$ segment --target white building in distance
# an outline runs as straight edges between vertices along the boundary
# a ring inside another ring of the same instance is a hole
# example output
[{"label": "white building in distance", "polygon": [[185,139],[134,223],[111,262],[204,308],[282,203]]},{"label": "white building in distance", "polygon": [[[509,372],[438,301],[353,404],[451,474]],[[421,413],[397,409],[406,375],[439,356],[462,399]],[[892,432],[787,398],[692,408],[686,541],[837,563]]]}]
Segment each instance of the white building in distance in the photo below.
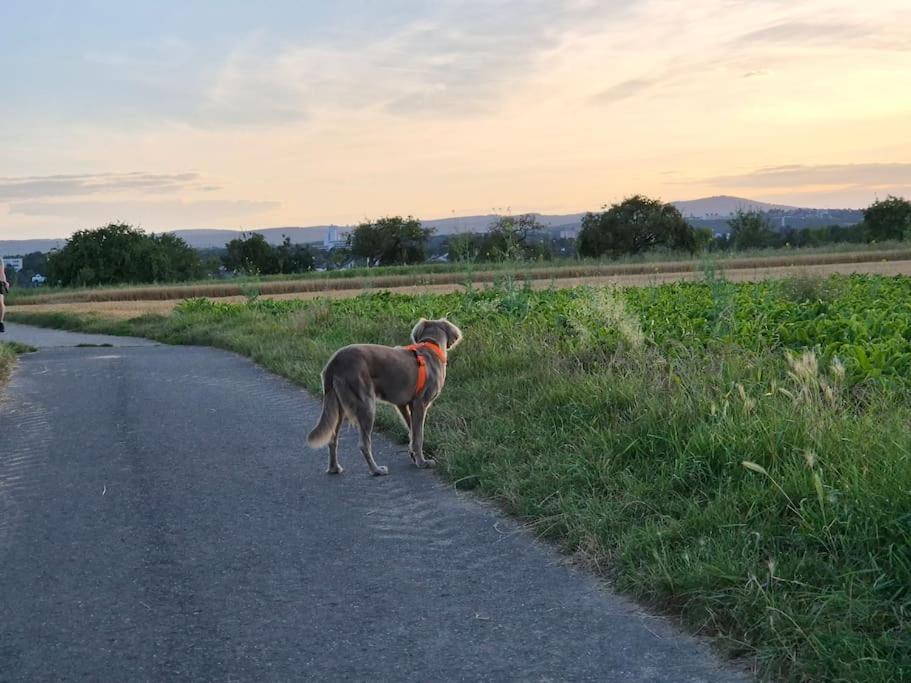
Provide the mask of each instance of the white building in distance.
[{"label": "white building in distance", "polygon": [[327,250],[330,250],[334,248],[346,246],[347,244],[347,233],[340,233],[338,227],[331,227],[327,229],[326,237],[324,239],[324,245]]}]

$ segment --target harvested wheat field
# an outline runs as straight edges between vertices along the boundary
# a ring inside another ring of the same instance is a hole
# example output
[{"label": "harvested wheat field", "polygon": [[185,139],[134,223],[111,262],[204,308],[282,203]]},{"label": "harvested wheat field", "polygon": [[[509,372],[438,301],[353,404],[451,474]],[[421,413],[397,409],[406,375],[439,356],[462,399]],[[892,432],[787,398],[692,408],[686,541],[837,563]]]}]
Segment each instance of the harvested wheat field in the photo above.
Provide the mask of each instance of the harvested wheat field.
[{"label": "harvested wheat field", "polygon": [[[676,280],[687,279],[702,271],[703,263],[692,260],[634,263],[604,263],[518,264],[508,269],[469,270],[461,267],[443,272],[426,272],[418,266],[401,272],[389,272],[386,268],[362,269],[352,277],[340,276],[336,273],[310,273],[303,277],[246,282],[226,281],[39,291],[13,292],[6,303],[19,306],[67,303],[131,301],[166,301],[202,297],[223,299],[234,296],[245,296],[254,291],[262,296],[295,295],[317,296],[337,292],[349,297],[351,291],[374,289],[437,291],[425,288],[435,285],[449,285],[459,287],[469,280],[476,285],[495,282],[505,277],[549,283],[554,280],[566,281],[573,279],[608,278],[621,284],[667,281],[667,275]],[[769,256],[721,259],[712,266],[729,274],[735,271],[751,272],[770,269],[815,267],[829,265],[854,265],[906,261],[911,259],[911,251],[905,249],[877,251],[806,253],[781,253]],[[881,272],[859,270],[854,272]]]},{"label": "harvested wheat field", "polygon": [[[890,260],[873,262],[833,263],[766,267],[737,268],[725,270],[725,277],[732,282],[744,282],[800,276],[823,277],[834,274],[911,275],[911,260]],[[62,312],[75,313],[92,313],[115,319],[128,319],[147,314],[166,315],[185,298],[158,300],[84,301],[13,305],[8,308],[13,315],[17,310],[30,313]],[[564,288],[586,285],[646,286],[668,282],[699,280],[704,277],[703,273],[690,270],[686,272],[627,273],[614,275],[570,277],[555,277],[548,279],[530,279],[529,284],[533,289]],[[338,298],[352,297],[366,291],[381,289],[407,294],[452,292],[464,288],[464,283],[447,282],[439,284],[429,284],[373,287],[353,286],[348,288],[269,294],[263,294],[262,298],[281,300],[287,299]],[[226,296],[208,295],[224,302],[240,302],[246,300],[244,296]]]}]

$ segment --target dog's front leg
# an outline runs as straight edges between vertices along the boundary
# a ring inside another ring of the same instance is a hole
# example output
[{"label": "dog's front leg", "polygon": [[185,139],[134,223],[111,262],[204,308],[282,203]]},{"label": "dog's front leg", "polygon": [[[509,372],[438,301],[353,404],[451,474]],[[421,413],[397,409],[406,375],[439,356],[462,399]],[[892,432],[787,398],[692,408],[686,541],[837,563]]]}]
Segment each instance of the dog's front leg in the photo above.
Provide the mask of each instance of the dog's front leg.
[{"label": "dog's front leg", "polygon": [[420,468],[427,468],[436,465],[435,460],[423,458],[423,433],[424,425],[428,408],[421,399],[417,399],[412,403],[411,438],[411,444],[412,458],[416,466]]}]

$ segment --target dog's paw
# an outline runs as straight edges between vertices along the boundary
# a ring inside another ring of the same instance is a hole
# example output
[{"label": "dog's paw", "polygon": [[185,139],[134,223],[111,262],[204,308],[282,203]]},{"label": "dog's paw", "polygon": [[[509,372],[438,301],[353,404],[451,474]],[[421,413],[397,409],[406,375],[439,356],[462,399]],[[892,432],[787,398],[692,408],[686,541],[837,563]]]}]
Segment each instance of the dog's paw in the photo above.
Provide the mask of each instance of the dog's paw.
[{"label": "dog's paw", "polygon": [[377,468],[373,473],[374,476],[380,476],[387,475],[388,473],[388,468],[385,466],[377,466]]},{"label": "dog's paw", "polygon": [[339,466],[335,467],[336,468],[329,467],[326,471],[327,474],[342,474],[344,471],[343,467]]},{"label": "dog's paw", "polygon": [[434,459],[426,458],[419,462],[416,461],[416,465],[420,468],[431,468],[436,466],[436,462]]}]

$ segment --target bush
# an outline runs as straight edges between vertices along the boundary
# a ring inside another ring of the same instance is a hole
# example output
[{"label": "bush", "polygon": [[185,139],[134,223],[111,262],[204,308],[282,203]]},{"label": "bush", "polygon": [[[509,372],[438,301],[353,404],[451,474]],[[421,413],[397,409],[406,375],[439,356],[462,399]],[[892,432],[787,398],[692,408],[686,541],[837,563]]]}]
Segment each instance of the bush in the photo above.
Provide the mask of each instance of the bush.
[{"label": "bush", "polygon": [[868,240],[882,241],[889,240],[902,240],[911,237],[911,202],[899,197],[890,196],[883,200],[877,200],[864,211],[864,229]]},{"label": "bush", "polygon": [[600,257],[605,255],[615,257],[642,253],[659,246],[674,250],[694,251],[696,246],[696,235],[694,230],[684,219],[676,207],[641,195],[636,195],[600,213],[587,213],[583,218],[578,240],[578,253],[584,257]]},{"label": "bush", "polygon": [[735,249],[746,249],[770,247],[776,245],[779,240],[778,235],[773,231],[765,214],[759,211],[748,211],[738,210],[734,216],[728,221],[730,232],[729,238]]},{"label": "bush", "polygon": [[349,237],[351,252],[353,256],[367,259],[369,265],[385,265],[418,263],[425,260],[426,243],[434,230],[427,228],[423,228],[419,220],[410,216],[406,218],[396,216],[365,222],[359,225]]},{"label": "bush", "polygon": [[202,267],[198,254],[180,238],[170,234],[150,235],[127,224],[113,223],[104,227],[75,232],[61,251],[49,254],[47,264],[49,282],[66,286],[84,286],[135,283],[168,282],[194,279],[202,276]]}]

